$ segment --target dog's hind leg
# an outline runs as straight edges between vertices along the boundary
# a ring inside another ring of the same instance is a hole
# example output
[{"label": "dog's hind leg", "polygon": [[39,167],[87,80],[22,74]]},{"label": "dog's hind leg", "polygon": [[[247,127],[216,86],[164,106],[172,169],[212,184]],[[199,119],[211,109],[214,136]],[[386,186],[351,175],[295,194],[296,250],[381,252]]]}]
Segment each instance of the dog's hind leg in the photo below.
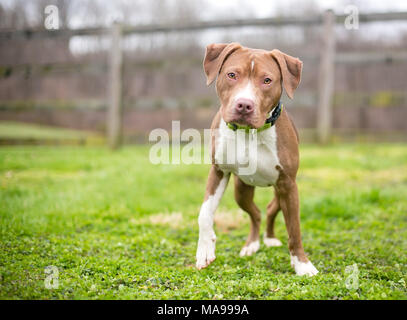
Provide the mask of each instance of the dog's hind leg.
[{"label": "dog's hind leg", "polygon": [[263,239],[264,243],[267,247],[276,246],[281,246],[282,244],[280,240],[275,237],[274,228],[275,219],[277,215],[280,210],[280,206],[279,201],[277,194],[275,194],[275,196],[273,200],[268,204],[267,209],[267,223],[266,232]]},{"label": "dog's hind leg", "polygon": [[247,212],[249,214],[251,221],[251,226],[249,235],[246,242],[244,246],[240,252],[240,256],[250,256],[258,250],[260,246],[259,236],[261,217],[261,213],[259,209],[253,201],[254,195],[254,187],[246,184],[235,175],[235,199],[240,208]]}]

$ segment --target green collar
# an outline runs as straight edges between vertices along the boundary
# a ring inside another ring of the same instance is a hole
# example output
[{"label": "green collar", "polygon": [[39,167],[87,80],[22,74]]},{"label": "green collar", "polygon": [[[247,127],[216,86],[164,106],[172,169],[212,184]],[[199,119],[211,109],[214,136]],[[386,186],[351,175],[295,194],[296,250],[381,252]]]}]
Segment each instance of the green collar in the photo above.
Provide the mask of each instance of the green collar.
[{"label": "green collar", "polygon": [[283,105],[280,100],[278,104],[273,111],[271,116],[267,119],[264,125],[259,128],[255,129],[247,125],[241,125],[234,123],[227,123],[227,126],[234,131],[239,130],[245,130],[246,133],[250,132],[250,130],[254,130],[258,132],[260,132],[272,127],[275,123],[280,115],[283,109]]}]

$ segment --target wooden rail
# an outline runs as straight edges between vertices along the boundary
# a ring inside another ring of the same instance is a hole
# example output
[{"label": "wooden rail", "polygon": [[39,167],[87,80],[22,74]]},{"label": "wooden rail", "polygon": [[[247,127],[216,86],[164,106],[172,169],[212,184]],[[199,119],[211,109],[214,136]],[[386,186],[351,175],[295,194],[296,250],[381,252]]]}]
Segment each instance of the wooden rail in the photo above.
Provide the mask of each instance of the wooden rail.
[{"label": "wooden rail", "polygon": [[[7,78],[16,74],[26,74],[38,76],[45,76],[49,74],[60,73],[76,73],[101,75],[105,74],[109,69],[109,62],[56,62],[54,63],[23,64],[7,65],[0,65],[0,78]],[[360,51],[361,52],[337,53],[334,58],[335,64],[360,65],[364,64],[381,63],[385,64],[402,63],[407,61],[407,51],[393,52],[382,52]],[[131,61],[125,61],[126,66],[126,70],[130,70],[135,71],[143,69],[160,69],[165,65],[166,61],[162,60],[155,60],[153,64],[150,60],[133,62]],[[303,55],[299,56],[301,60],[307,63],[318,63],[321,59],[321,54],[313,56]],[[201,66],[202,62],[202,58],[187,58],[187,63],[192,66]]]}]

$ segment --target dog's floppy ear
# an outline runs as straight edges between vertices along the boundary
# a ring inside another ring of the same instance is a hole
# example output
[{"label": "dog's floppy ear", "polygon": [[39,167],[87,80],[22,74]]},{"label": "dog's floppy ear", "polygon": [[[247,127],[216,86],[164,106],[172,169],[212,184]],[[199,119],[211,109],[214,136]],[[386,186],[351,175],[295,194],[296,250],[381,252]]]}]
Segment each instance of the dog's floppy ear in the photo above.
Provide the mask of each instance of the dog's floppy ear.
[{"label": "dog's floppy ear", "polygon": [[289,98],[293,99],[293,94],[295,90],[298,86],[300,82],[303,63],[298,59],[284,53],[276,49],[271,51],[272,57],[276,60],[279,65],[281,71],[283,86]]},{"label": "dog's floppy ear", "polygon": [[232,43],[228,44],[222,43],[217,44],[212,44],[207,46],[205,56],[203,63],[203,67],[207,78],[207,85],[210,85],[216,78],[224,62],[229,55],[233,52],[242,46],[238,43]]}]

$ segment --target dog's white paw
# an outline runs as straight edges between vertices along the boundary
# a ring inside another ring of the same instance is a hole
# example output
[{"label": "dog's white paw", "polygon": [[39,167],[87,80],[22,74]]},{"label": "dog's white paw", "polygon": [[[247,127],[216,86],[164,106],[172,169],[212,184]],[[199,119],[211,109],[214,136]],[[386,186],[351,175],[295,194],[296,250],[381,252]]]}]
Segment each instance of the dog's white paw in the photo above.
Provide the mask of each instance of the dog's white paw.
[{"label": "dog's white paw", "polygon": [[196,268],[200,270],[206,267],[212,262],[216,259],[215,252],[215,248],[216,236],[212,237],[214,238],[199,239],[198,244],[198,246],[196,254]]},{"label": "dog's white paw", "polygon": [[269,238],[265,236],[264,236],[263,240],[264,244],[268,247],[277,247],[282,246],[282,244],[280,240],[276,238]]},{"label": "dog's white paw", "polygon": [[243,247],[240,252],[240,255],[241,257],[246,256],[250,256],[256,252],[257,252],[260,247],[260,243],[257,239],[257,241],[252,242],[248,245]]},{"label": "dog's white paw", "polygon": [[305,275],[312,276],[316,275],[318,272],[318,271],[311,262],[312,261],[304,262],[299,261],[298,257],[296,256],[291,256],[291,265],[295,270],[296,274],[301,276]]}]

